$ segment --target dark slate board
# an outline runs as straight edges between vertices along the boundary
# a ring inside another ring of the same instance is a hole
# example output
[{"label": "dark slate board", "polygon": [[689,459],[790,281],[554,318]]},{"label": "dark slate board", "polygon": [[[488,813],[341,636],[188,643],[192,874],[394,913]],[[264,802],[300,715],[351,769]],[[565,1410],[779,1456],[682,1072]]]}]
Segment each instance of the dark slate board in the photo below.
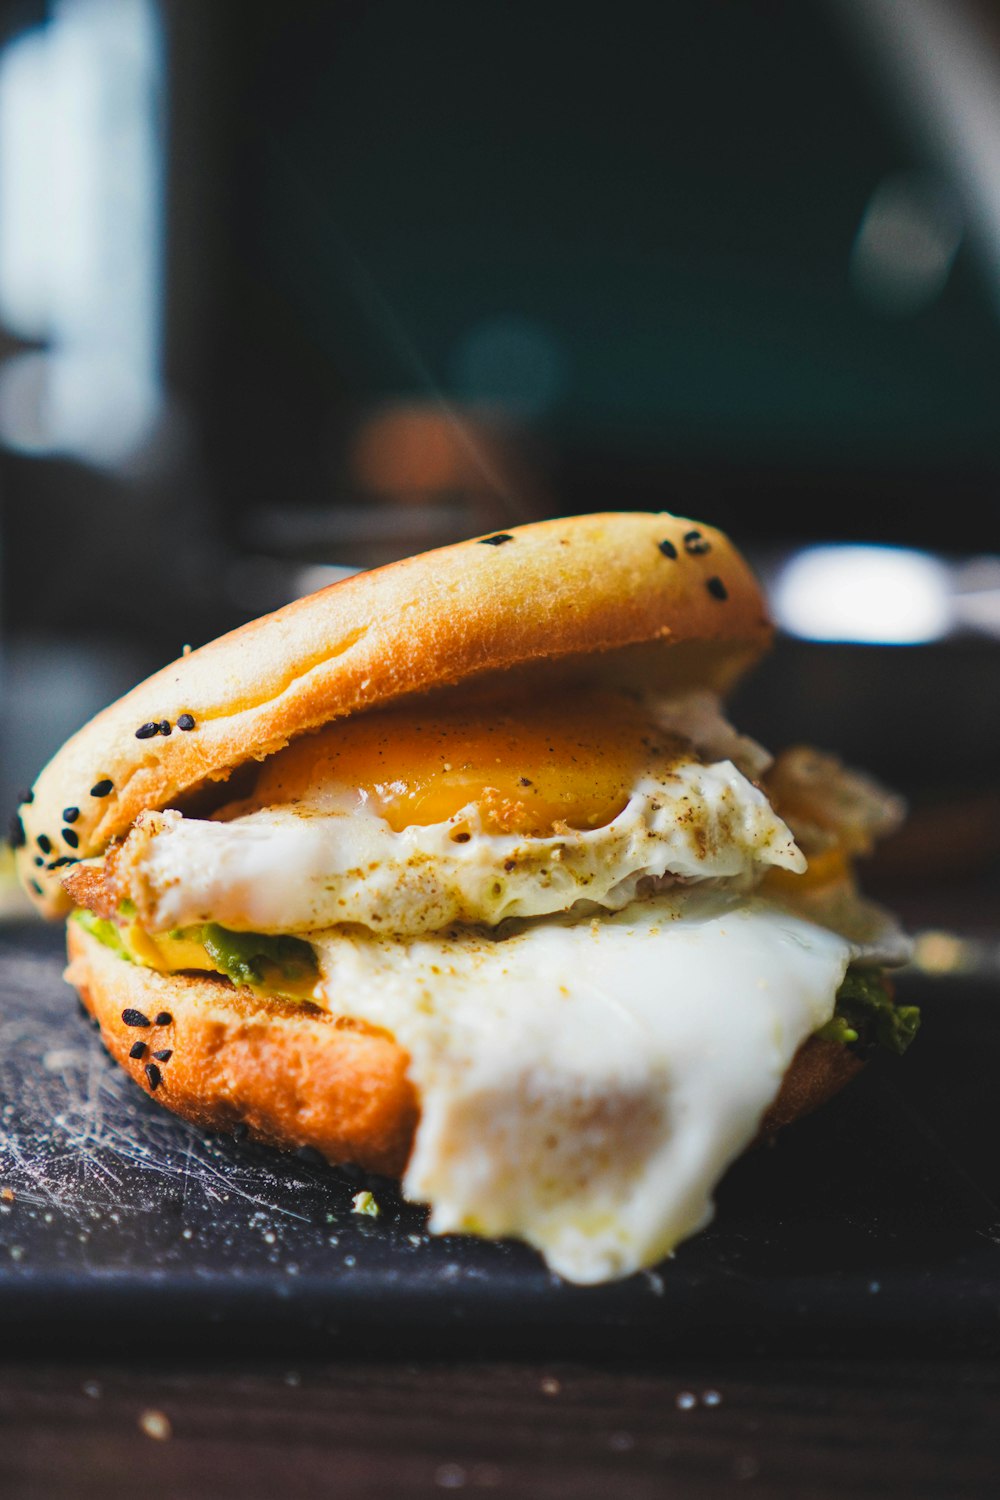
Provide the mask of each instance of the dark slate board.
[{"label": "dark slate board", "polygon": [[[14,1202],[0,1200],[0,1347],[5,1351],[236,1352],[571,1357],[680,1351],[996,1353],[1000,1348],[1000,1174],[997,1164],[1000,985],[978,981],[930,985],[902,976],[902,996],[925,1005],[924,1029],[906,1059],[878,1058],[837,1101],[734,1166],[718,1193],[716,1221],[661,1267],[615,1285],[584,1289],[560,1283],[525,1246],[425,1235],[423,1211],[400,1200],[391,1183],[221,1137],[206,1138],[159,1107],[113,1065],[61,977],[61,932],[32,923],[0,930],[0,1189],[12,1189]],[[350,1212],[358,1186],[371,1186],[383,1211],[377,1220]]]}]

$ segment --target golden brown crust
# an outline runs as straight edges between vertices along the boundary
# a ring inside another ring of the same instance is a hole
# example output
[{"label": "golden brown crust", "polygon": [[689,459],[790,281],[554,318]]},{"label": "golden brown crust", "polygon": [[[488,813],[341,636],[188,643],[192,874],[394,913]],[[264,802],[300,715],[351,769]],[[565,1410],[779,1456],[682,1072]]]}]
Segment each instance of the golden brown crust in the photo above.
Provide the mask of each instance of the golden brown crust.
[{"label": "golden brown crust", "polygon": [[[374,1171],[398,1176],[406,1165],[418,1114],[416,1096],[407,1075],[408,1055],[387,1035],[300,1003],[261,1000],[250,992],[205,975],[163,975],[124,961],[73,921],[66,930],[70,962],[65,975],[100,1024],[103,1041],[117,1062],[160,1103],[203,1128],[230,1130],[242,1123],[256,1140],[283,1148],[312,1147],[334,1162],[352,1161]],[[127,1025],[121,1015],[126,1010],[136,1011],[151,1023],[148,1027]],[[147,1066],[157,1068],[160,1080],[152,1091]],[[141,1058],[129,1055],[137,1041],[146,1044]],[[170,1049],[170,1059],[157,1062],[153,1053]],[[162,1012],[170,1016],[170,1023],[154,1024]]]},{"label": "golden brown crust", "polygon": [[[171,1048],[170,1060],[158,1065],[162,1079],[153,1093],[157,1101],[204,1128],[227,1130],[244,1123],[253,1139],[282,1148],[314,1147],[332,1162],[350,1161],[388,1175],[401,1175],[410,1152],[420,1107],[408,1074],[408,1054],[391,1036],[342,1021],[318,1009],[291,1002],[262,1001],[249,992],[204,975],[163,975],[126,962],[75,923],[68,923],[69,966],[65,975],[101,1025],[102,1037],[113,1056],[148,1093],[151,1085],[145,1070],[155,1051]],[[864,1066],[841,1044],[812,1037],[798,1050],[777,1097],[763,1119],[760,1136],[766,1138],[828,1100]],[[129,1027],[121,1017],[125,1009],[137,1010],[152,1023],[161,1011],[171,1015],[169,1026]],[[132,1058],[129,1051],[138,1040],[148,1045],[143,1057]]]},{"label": "golden brown crust", "polygon": [[[162,808],[201,785],[226,778],[236,766],[279,751],[290,739],[339,717],[498,673],[552,668],[669,684],[685,672],[723,691],[770,643],[771,629],[758,585],[745,561],[724,535],[707,526],[667,514],[610,513],[542,522],[514,529],[500,538],[474,539],[352,577],[225,635],[166,667],[96,717],[65,745],[38,777],[31,802],[20,810],[27,842],[18,857],[22,880],[39,909],[52,918],[67,913],[69,901],[59,882],[67,861],[98,855],[147,808]],[[163,723],[171,729],[137,738],[136,730]]]}]

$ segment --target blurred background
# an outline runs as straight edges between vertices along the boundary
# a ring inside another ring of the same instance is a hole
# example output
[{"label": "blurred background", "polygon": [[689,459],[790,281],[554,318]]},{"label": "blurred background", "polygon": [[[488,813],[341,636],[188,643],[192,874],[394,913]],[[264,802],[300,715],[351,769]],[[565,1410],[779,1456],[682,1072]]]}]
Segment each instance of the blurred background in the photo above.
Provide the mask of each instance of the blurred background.
[{"label": "blurred background", "polygon": [[671,509],[727,528],[761,573],[781,629],[775,653],[739,693],[733,716],[772,747],[808,738],[879,774],[911,799],[914,817],[878,867],[884,879],[953,897],[1000,870],[1000,5],[968,0],[624,0],[612,7],[501,0],[49,0],[0,0],[0,793],[7,808],[67,735],[103,704],[182,650],[348,571],[516,522],[595,509]]}]

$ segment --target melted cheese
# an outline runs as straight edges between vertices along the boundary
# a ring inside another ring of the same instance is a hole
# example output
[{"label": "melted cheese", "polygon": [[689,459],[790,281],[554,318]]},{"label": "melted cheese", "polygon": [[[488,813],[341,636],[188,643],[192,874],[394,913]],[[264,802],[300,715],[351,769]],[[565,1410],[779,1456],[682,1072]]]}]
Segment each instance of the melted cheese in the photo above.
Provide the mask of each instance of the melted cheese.
[{"label": "melted cheese", "polygon": [[432,1205],[431,1230],[520,1237],[541,1250],[551,1267],[569,1280],[587,1283],[616,1278],[654,1263],[711,1218],[713,1189],[727,1166],[751,1141],[800,1043],[829,1019],[853,947],[847,940],[757,896],[747,899],[703,889],[640,901],[614,916],[523,923],[496,936],[465,928],[427,938],[380,939],[347,929],[312,935],[322,973],[317,993],[331,1008],[390,1030],[407,1049],[421,1098],[421,1117],[404,1187],[408,1196]]}]

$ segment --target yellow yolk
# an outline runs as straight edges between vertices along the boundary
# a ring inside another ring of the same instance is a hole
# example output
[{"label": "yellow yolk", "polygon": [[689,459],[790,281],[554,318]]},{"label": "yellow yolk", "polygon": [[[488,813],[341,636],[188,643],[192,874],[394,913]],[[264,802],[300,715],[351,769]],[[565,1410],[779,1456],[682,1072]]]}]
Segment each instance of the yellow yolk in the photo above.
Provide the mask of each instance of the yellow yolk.
[{"label": "yellow yolk", "polygon": [[296,802],[321,787],[342,786],[358,790],[393,829],[444,822],[473,802],[487,831],[545,837],[558,826],[589,830],[609,823],[626,807],[638,770],[656,749],[667,756],[676,752],[665,735],[653,726],[639,705],[615,693],[602,692],[582,697],[457,706],[410,707],[351,718],[297,741],[265,763],[251,797],[223,816]]}]

